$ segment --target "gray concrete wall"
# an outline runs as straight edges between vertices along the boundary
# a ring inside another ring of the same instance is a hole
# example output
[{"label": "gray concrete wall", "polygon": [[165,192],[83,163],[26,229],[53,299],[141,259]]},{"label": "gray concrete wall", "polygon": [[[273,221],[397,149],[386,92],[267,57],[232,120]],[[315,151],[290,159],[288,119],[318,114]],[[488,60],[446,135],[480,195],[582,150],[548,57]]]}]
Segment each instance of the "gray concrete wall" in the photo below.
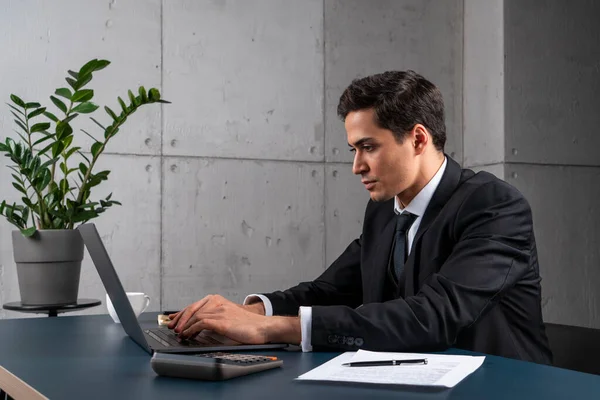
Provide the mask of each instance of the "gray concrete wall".
[{"label": "gray concrete wall", "polygon": [[463,142],[464,161],[463,165],[476,171],[485,170],[494,174],[504,180],[504,66],[504,26],[502,1],[464,0],[464,57],[463,80],[464,85],[463,102],[464,121],[462,138]]},{"label": "gray concrete wall", "polygon": [[[112,193],[124,206],[110,210],[95,221],[127,291],[144,291],[153,298],[151,309],[177,308],[210,293],[219,292],[239,301],[249,292],[283,289],[300,281],[314,279],[359,234],[368,195],[352,172],[343,125],[334,112],[340,95],[353,78],[390,69],[416,69],[441,87],[447,106],[448,153],[463,162],[463,4],[462,0],[344,1],[323,0],[297,1],[185,1],[133,0],[125,2],[85,0],[53,2],[3,0],[0,18],[0,44],[6,57],[0,58],[0,95],[7,100],[9,92],[49,104],[48,95],[62,84],[67,69],[77,68],[90,58],[108,58],[114,63],[96,76],[94,86],[99,104],[117,105],[115,97],[140,84],[159,87],[173,105],[150,107],[130,118],[101,161],[114,172],[94,195]],[[0,223],[0,300],[5,303],[19,298],[10,240],[11,227],[6,222]],[[104,299],[104,289],[88,256],[84,260],[80,296]],[[0,192],[4,198],[14,196],[7,169],[0,169]],[[8,109],[0,112],[0,131],[3,136],[12,132]],[[0,317],[23,317],[17,313],[0,311]],[[106,312],[104,305],[83,313]],[[77,136],[86,147],[91,143],[83,135]]]},{"label": "gray concrete wall", "polygon": [[516,0],[505,0],[505,41],[506,51],[505,74],[505,148],[507,181],[521,190],[531,203],[537,236],[543,291],[543,310],[546,321],[600,328],[600,233],[598,225],[600,210],[597,199],[600,194],[600,136],[597,129],[600,124],[600,28],[598,21],[600,3],[591,0],[570,2],[550,1],[525,2]]}]

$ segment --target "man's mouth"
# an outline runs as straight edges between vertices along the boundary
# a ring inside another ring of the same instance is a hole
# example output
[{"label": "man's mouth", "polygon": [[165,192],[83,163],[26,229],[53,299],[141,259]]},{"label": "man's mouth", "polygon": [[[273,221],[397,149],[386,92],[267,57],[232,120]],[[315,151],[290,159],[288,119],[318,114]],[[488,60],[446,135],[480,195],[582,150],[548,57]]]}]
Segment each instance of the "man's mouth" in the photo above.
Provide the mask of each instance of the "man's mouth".
[{"label": "man's mouth", "polygon": [[369,180],[362,180],[361,182],[366,186],[364,187],[368,190],[371,190],[374,186],[376,182],[377,181]]}]

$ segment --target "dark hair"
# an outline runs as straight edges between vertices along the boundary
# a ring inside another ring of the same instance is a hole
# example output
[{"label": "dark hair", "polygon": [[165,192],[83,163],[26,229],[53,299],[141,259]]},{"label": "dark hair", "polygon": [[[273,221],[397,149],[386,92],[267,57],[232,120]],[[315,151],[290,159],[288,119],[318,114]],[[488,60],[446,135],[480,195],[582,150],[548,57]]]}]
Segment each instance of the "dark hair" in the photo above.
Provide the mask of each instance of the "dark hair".
[{"label": "dark hair", "polygon": [[402,141],[407,132],[411,130],[417,123],[424,125],[429,131],[433,138],[433,143],[437,150],[443,151],[446,139],[446,131],[444,119],[444,107],[442,95],[437,87],[420,75],[411,70],[405,71],[390,71],[354,80],[351,84],[343,93],[338,104],[337,113],[344,120],[350,112],[373,108],[376,116],[376,123],[382,128],[392,130],[398,142]]}]

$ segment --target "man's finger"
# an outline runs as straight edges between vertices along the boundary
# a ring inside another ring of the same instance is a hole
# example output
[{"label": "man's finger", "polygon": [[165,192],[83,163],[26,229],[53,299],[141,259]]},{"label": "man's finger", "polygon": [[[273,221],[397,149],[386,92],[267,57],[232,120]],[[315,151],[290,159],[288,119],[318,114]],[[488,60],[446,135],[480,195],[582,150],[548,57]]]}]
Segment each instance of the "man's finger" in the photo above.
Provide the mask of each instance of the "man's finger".
[{"label": "man's finger", "polygon": [[171,320],[167,326],[169,329],[173,329],[176,325],[178,321],[181,317],[185,308],[179,312],[175,314],[174,313],[175,317],[172,317],[170,314],[169,317]]},{"label": "man's finger", "polygon": [[180,333],[182,329],[187,323],[194,313],[200,309],[210,300],[211,296],[207,296],[199,301],[187,307],[186,308],[180,318],[179,318],[175,328],[175,332]]},{"label": "man's finger", "polygon": [[215,319],[220,319],[224,318],[223,313],[217,313],[209,311],[198,310],[194,315],[192,315],[186,323],[178,332],[179,333],[183,332],[188,329],[199,321],[200,321],[206,318]]},{"label": "man's finger", "polygon": [[181,332],[180,337],[188,339],[197,335],[201,332],[205,330],[209,330],[221,335],[225,336],[225,327],[228,323],[226,321],[218,320],[217,320],[210,317],[206,318],[198,319],[198,321],[187,329]]}]

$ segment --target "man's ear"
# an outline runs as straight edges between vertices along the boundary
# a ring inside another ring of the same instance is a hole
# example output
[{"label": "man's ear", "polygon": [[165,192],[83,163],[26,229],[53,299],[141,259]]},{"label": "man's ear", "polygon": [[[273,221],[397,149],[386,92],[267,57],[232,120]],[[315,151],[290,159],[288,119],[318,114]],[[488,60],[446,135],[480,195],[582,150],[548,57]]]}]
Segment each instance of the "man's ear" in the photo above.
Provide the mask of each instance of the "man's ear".
[{"label": "man's ear", "polygon": [[413,146],[415,150],[416,154],[422,154],[426,148],[430,140],[430,135],[427,129],[424,125],[420,124],[416,124],[411,131],[411,137]]}]

